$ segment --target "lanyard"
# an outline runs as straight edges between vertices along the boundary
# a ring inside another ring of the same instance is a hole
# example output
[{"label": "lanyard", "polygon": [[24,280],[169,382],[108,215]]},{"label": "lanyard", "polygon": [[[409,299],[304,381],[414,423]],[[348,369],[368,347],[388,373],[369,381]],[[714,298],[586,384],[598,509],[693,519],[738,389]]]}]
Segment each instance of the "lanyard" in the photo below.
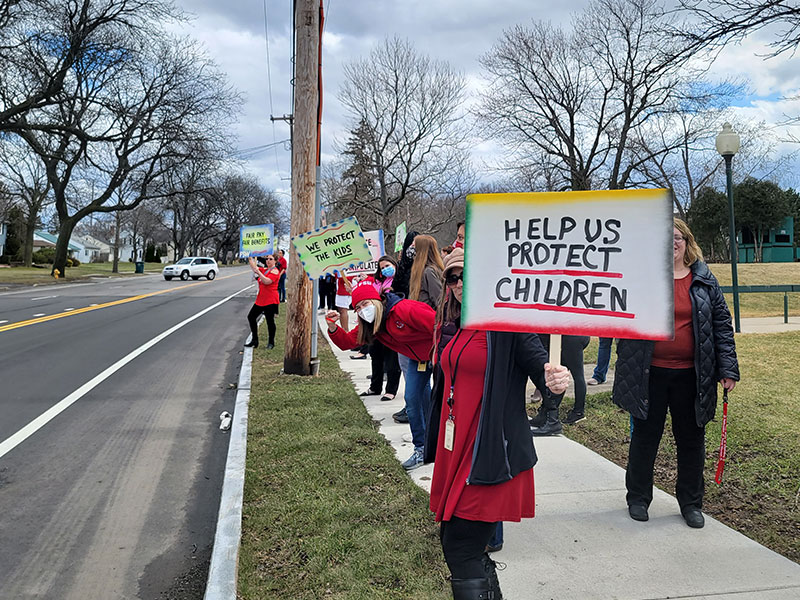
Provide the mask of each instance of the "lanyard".
[{"label": "lanyard", "polygon": [[726,458],[727,424],[728,393],[727,389],[723,389],[723,409],[722,428],[718,462],[715,477],[715,481],[718,485],[722,483],[722,476]]},{"label": "lanyard", "polygon": [[449,361],[452,366],[451,383],[449,396],[447,402],[449,407],[450,415],[452,415],[452,413],[454,402],[454,386],[461,356],[477,332],[473,331],[469,338],[462,347],[458,354],[454,366],[452,360],[452,354],[457,341],[460,337],[463,330],[459,329],[458,333],[452,343],[448,358]]}]

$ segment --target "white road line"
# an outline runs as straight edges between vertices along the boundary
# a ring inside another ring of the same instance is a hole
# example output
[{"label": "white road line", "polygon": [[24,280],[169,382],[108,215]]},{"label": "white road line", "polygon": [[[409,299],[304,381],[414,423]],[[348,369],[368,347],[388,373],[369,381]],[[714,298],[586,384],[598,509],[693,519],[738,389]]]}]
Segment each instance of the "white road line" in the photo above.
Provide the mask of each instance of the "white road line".
[{"label": "white road line", "polygon": [[71,307],[69,308],[65,308],[64,311],[65,312],[76,310],[75,309]]},{"label": "white road line", "polygon": [[32,301],[47,299],[56,298],[60,296],[56,295],[50,295],[52,296],[47,296],[41,297],[31,298]]},{"label": "white road line", "polygon": [[110,366],[12,435],[0,444],[0,458],[16,447],[89,392],[137,357],[176,331],[221,305],[250,288],[251,285],[234,293],[220,301],[204,309],[153,338]]},{"label": "white road line", "polygon": [[38,313],[33,315],[34,318],[41,317],[46,315],[46,313]]},{"label": "white road line", "polygon": [[0,320],[0,324],[3,324],[9,322],[8,320]]}]

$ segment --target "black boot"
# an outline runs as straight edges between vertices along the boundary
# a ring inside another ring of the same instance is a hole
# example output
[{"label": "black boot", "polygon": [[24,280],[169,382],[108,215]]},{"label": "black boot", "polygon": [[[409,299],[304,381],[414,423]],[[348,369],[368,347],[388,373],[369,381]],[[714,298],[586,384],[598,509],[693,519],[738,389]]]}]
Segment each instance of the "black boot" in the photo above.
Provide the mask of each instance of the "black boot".
[{"label": "black boot", "polygon": [[[488,554],[484,554],[483,562],[487,578],[490,584],[490,590],[495,593],[494,600],[502,600],[503,596],[500,587],[499,581],[496,570],[496,562],[490,558]],[[503,568],[502,564],[500,568]]]},{"label": "black boot", "polygon": [[547,416],[545,424],[540,427],[535,427],[530,430],[533,436],[546,436],[560,434],[563,429],[562,424],[559,418],[558,409],[552,409],[547,411]]},{"label": "black boot", "polygon": [[250,342],[245,344],[244,343],[244,347],[248,347],[257,348],[259,344],[258,338],[252,338]]},{"label": "black boot", "polygon": [[454,600],[499,600],[499,597],[491,588],[489,580],[485,578],[472,578],[470,579],[452,579],[451,582]]},{"label": "black boot", "polygon": [[544,405],[540,405],[537,413],[534,417],[529,420],[531,427],[541,427],[545,425],[547,418],[547,410]]}]

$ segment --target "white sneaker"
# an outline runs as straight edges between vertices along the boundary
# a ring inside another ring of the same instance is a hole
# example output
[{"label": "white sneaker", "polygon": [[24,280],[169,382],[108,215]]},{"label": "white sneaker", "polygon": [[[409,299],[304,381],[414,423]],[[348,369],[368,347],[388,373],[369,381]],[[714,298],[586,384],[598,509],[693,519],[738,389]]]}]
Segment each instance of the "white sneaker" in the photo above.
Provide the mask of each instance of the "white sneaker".
[{"label": "white sneaker", "polygon": [[595,386],[600,384],[603,383],[593,377],[586,381],[586,383],[590,386]]}]

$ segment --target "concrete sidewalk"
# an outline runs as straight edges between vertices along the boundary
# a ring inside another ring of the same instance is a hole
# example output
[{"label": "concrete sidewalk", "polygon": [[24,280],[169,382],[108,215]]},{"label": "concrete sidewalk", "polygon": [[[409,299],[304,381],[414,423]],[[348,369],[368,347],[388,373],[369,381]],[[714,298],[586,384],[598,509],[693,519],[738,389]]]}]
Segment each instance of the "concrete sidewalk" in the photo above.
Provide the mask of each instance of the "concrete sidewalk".
[{"label": "concrete sidewalk", "polygon": [[[498,573],[506,600],[554,599],[559,600],[648,600],[683,598],[710,600],[800,600],[800,566],[707,516],[705,529],[693,530],[684,523],[674,497],[657,489],[646,524],[629,519],[625,501],[624,470],[597,454],[562,436],[534,439],[539,460],[535,469],[537,518],[505,525],[505,548],[492,557],[508,566]],[[396,400],[382,403],[378,396],[365,397],[363,402],[396,452],[399,461],[405,460],[413,451],[408,426],[394,423],[390,415],[403,407],[402,384]],[[350,373],[358,393],[367,390],[370,360],[350,360],[349,355],[330,344],[344,371]],[[415,482],[429,491],[434,465],[426,465],[409,473]],[[598,386],[589,389],[592,394],[604,389]],[[321,330],[327,330],[320,318]]]}]

